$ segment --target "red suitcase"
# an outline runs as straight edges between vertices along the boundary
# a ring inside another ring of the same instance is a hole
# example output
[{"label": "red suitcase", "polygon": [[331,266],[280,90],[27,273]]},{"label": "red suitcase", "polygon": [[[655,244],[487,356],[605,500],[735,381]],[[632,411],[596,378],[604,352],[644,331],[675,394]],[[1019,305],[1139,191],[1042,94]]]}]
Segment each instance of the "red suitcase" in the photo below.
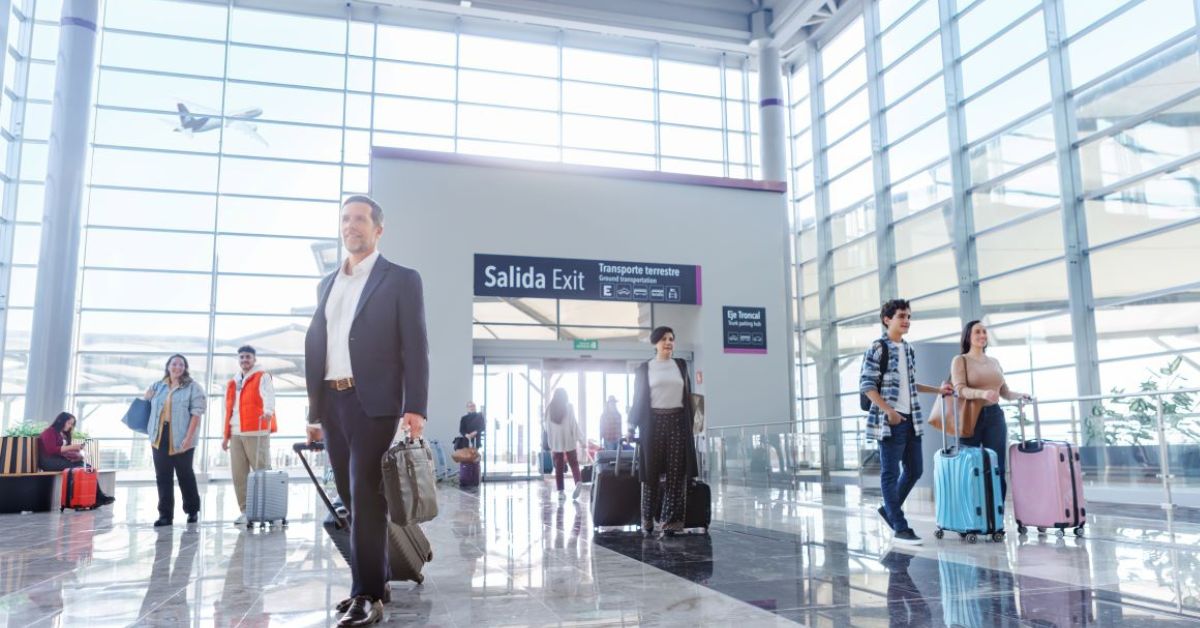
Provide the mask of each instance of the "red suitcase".
[{"label": "red suitcase", "polygon": [[68,469],[62,472],[62,495],[60,511],[70,508],[78,510],[87,509],[93,509],[97,507],[97,475],[94,468],[85,466]]},{"label": "red suitcase", "polygon": [[1047,529],[1056,529],[1059,536],[1064,535],[1066,529],[1073,528],[1076,535],[1082,535],[1086,519],[1086,502],[1084,496],[1081,466],[1077,447],[1065,441],[1042,440],[1037,403],[1033,402],[1036,439],[1026,441],[1024,425],[1024,404],[1020,408],[1021,441],[1010,446],[1009,453],[1010,484],[1012,488],[1014,512],[1019,532],[1024,535],[1029,527],[1037,527],[1039,534]]}]

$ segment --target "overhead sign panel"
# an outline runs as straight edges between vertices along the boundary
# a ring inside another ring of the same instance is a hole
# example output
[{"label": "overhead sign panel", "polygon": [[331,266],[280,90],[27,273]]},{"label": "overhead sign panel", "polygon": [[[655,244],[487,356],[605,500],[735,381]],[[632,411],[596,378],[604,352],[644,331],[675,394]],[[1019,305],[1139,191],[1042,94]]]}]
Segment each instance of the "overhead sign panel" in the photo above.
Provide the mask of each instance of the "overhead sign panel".
[{"label": "overhead sign panel", "polygon": [[534,257],[484,254],[474,254],[474,295],[487,296],[621,301],[701,305],[701,270],[699,266],[655,263]]}]

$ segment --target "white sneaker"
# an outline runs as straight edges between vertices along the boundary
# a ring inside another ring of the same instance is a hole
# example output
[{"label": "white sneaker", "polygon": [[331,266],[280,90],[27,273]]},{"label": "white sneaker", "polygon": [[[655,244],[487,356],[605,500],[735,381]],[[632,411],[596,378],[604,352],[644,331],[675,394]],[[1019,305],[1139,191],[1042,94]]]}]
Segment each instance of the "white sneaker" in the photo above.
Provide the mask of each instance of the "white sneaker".
[{"label": "white sneaker", "polygon": [[247,519],[245,514],[243,513],[234,521],[234,525],[239,525],[239,526],[247,524]]}]

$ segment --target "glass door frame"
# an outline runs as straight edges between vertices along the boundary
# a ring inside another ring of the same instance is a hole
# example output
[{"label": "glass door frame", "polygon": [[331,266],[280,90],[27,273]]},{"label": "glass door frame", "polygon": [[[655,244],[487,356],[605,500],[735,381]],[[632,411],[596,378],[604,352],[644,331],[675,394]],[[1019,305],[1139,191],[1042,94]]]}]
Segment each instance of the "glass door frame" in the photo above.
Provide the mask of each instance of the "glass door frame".
[{"label": "glass door frame", "polygon": [[[537,458],[540,447],[540,419],[543,396],[544,377],[541,359],[474,356],[472,375],[472,397],[487,421],[482,440],[482,480],[489,481],[532,480],[541,478]],[[491,376],[506,373],[503,391],[495,391],[493,387],[498,384]],[[515,394],[514,380],[523,381],[524,394]],[[505,408],[495,408],[497,399],[503,399]],[[503,416],[503,424],[497,424]],[[520,368],[524,367],[523,378]]]}]

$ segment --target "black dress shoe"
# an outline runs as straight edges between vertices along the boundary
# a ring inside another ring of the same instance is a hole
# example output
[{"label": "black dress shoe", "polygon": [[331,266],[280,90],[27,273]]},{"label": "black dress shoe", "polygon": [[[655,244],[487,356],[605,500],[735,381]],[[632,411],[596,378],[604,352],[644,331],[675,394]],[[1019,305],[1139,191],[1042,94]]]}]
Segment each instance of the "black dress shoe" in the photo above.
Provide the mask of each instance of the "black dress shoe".
[{"label": "black dress shoe", "polygon": [[197,523],[198,519],[198,513],[190,513],[187,517],[187,523],[190,524]]},{"label": "black dress shoe", "polygon": [[153,527],[160,527],[169,526],[174,522],[170,519],[161,517],[153,523]]},{"label": "black dress shoe", "polygon": [[115,502],[115,498],[110,496],[106,496],[103,498],[98,500],[97,503],[98,506],[105,506],[110,505]]},{"label": "black dress shoe", "polygon": [[[352,598],[347,598],[338,603],[338,604],[335,608],[338,613],[344,613],[348,611],[355,598],[351,597]],[[390,584],[385,584],[384,592],[381,598],[381,602],[385,605],[391,603],[391,597]]]},{"label": "black dress shoe", "polygon": [[364,626],[380,622],[383,617],[383,606],[381,602],[372,600],[369,596],[355,596],[349,608],[339,620],[338,627],[345,627]]}]

